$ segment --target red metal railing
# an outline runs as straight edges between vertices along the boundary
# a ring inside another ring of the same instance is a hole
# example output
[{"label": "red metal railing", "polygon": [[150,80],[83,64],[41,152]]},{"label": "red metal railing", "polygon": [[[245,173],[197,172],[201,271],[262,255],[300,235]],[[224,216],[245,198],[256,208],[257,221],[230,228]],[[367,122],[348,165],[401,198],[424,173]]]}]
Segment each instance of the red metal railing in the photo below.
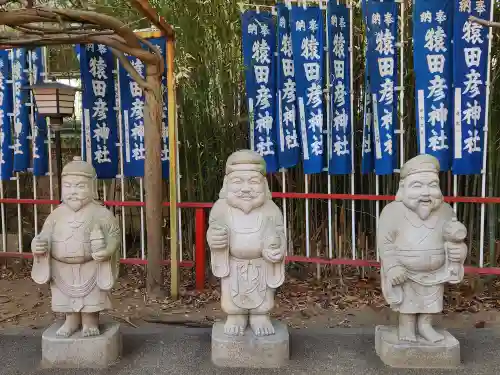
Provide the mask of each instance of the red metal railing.
[{"label": "red metal railing", "polygon": [[[195,261],[181,261],[178,266],[190,268],[195,267],[195,280],[196,288],[200,290],[204,288],[206,272],[206,243],[205,239],[206,229],[206,210],[212,207],[214,203],[190,202],[179,202],[178,207],[195,209]],[[303,193],[273,193],[273,198],[302,199],[344,200],[377,201],[392,201],[396,197],[385,195],[366,195]],[[287,256],[286,262],[310,263],[328,265],[341,265],[357,267],[380,267],[379,262],[367,260],[341,259],[329,259],[299,256]],[[446,202],[486,204],[500,204],[500,198],[494,197],[445,197]],[[0,203],[9,204],[30,204],[41,205],[46,204],[57,205],[61,202],[57,200],[0,198]],[[500,275],[500,268],[496,267],[481,268],[477,267],[466,267],[465,271],[470,274],[491,275]],[[119,207],[137,207],[144,206],[145,202],[133,201],[105,201],[103,205]],[[19,258],[32,259],[31,253],[7,252],[0,252],[0,257]],[[147,265],[148,261],[144,259],[134,258],[125,258],[120,260],[121,264]],[[171,260],[162,260],[161,265],[169,265]],[[169,202],[164,202],[163,206],[169,206]]]}]

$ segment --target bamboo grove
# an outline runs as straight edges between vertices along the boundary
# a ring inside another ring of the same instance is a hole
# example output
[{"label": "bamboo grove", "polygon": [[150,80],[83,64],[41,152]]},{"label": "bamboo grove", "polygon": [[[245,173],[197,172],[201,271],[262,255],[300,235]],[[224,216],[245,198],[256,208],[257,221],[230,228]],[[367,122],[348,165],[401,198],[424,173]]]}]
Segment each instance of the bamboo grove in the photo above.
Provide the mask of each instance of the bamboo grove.
[{"label": "bamboo grove", "polygon": [[[176,34],[176,71],[179,141],[179,168],[181,176],[180,200],[191,202],[212,202],[216,200],[222,183],[225,159],[236,149],[249,147],[248,134],[248,120],[244,94],[244,76],[241,47],[240,8],[236,0],[154,0],[150,2],[166,20],[174,26]],[[311,256],[328,257],[328,202],[324,200],[309,200],[311,227],[307,240],[305,226],[305,201],[301,199],[289,199],[287,205],[288,222],[292,229],[293,255],[305,255],[305,241],[310,240]],[[493,33],[489,131],[487,165],[487,197],[500,197],[500,159],[497,155],[500,144],[500,33],[494,28]],[[404,99],[405,160],[417,154],[412,41],[411,1],[405,0]],[[363,116],[364,52],[365,34],[360,7],[356,5],[354,21],[354,110],[355,150],[361,150]],[[355,201],[357,258],[375,260],[376,203],[372,201]],[[334,257],[348,259],[351,255],[351,201],[333,200]],[[468,226],[471,255],[466,262],[473,265],[478,265],[479,246],[480,204],[459,203],[457,216]],[[486,206],[485,266],[497,265],[497,242],[500,237],[499,206],[491,204]],[[141,28],[142,20],[120,0],[96,0],[95,8],[126,20],[136,28]],[[189,209],[182,209],[182,241],[184,259],[192,259],[194,244],[194,211]],[[375,175],[360,175],[361,151],[355,153],[355,193],[360,194],[375,194]],[[481,176],[458,176],[458,196],[481,196]],[[52,51],[51,71],[68,71],[75,63],[71,54],[61,51]],[[304,172],[298,167],[287,172],[286,192],[304,192]],[[379,194],[395,195],[399,177],[395,174],[390,176],[381,176]],[[350,176],[332,176],[332,193],[350,193]],[[326,193],[328,174],[312,175],[309,192]],[[453,195],[453,177],[450,172],[441,175],[443,193]],[[281,175],[269,176],[273,191],[283,191]],[[127,199],[136,200],[138,188],[136,182],[128,182]],[[164,238],[168,245],[168,211],[165,212]],[[500,6],[495,2],[495,19],[500,21]],[[164,186],[164,201],[168,200],[168,188]],[[138,215],[138,208],[130,208],[132,215]],[[137,243],[139,234],[130,239]],[[131,250],[128,256],[132,257],[138,255]],[[386,202],[380,202],[380,211]]]}]

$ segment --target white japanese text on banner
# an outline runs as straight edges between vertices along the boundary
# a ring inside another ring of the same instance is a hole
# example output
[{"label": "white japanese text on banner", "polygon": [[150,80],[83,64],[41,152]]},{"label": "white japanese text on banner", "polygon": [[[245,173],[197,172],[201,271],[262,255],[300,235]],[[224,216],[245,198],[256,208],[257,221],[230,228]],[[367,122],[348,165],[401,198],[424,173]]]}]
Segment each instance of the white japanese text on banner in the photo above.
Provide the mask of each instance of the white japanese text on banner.
[{"label": "white japanese text on banner", "polygon": [[452,114],[452,62],[453,0],[415,0],[414,5],[413,21],[415,86],[417,131],[417,149],[420,154],[431,154],[439,160],[441,171],[448,171],[451,166],[451,146],[452,136],[451,132]]},{"label": "white japanese text on banner", "polygon": [[262,155],[266,162],[267,172],[276,172],[278,168],[278,159],[276,149],[276,122],[274,118],[275,114],[276,93],[275,68],[276,59],[274,54],[276,50],[276,31],[274,19],[270,12],[247,10],[242,14],[242,33],[243,55],[245,70],[246,91],[251,137],[253,137],[254,149]]},{"label": "white japanese text on banner", "polygon": [[323,94],[324,34],[324,23],[322,11],[319,6],[312,6],[306,7],[293,5],[291,12],[291,32],[297,89],[297,102],[299,114],[299,121],[305,174],[321,173],[326,162],[324,152],[324,98]]},{"label": "white japanese text on banner", "polygon": [[491,0],[455,0],[454,27],[454,35],[453,42],[454,48],[453,79],[454,94],[453,159],[452,170],[454,174],[468,175],[481,173],[483,166],[483,155],[485,148],[484,129],[486,121],[486,115],[485,110],[487,101],[486,92],[488,53],[488,28],[468,20],[471,15],[481,18],[489,18],[491,6]]}]

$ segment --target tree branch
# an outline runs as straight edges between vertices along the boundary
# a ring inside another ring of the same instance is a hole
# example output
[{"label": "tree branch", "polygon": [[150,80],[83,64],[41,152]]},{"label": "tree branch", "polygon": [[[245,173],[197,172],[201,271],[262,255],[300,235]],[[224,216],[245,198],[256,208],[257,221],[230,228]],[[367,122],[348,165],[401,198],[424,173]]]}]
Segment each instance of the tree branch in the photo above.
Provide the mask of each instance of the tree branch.
[{"label": "tree branch", "polygon": [[110,49],[115,57],[117,57],[123,67],[129,74],[139,85],[142,89],[147,90],[152,89],[148,82],[140,75],[132,65],[126,56],[120,51],[110,47]]},{"label": "tree branch", "polygon": [[500,28],[500,23],[482,19],[474,16],[470,16],[469,19],[470,21],[487,27],[491,27]]},{"label": "tree branch", "polygon": [[[4,45],[17,46],[29,45],[32,46],[38,46],[60,44],[88,44],[93,43],[93,39],[95,38],[114,35],[114,31],[101,31],[99,32],[81,34],[65,34],[35,35],[37,36],[24,35],[24,38],[17,35],[7,38],[0,36],[0,44]],[[99,44],[105,44],[104,42]]]}]

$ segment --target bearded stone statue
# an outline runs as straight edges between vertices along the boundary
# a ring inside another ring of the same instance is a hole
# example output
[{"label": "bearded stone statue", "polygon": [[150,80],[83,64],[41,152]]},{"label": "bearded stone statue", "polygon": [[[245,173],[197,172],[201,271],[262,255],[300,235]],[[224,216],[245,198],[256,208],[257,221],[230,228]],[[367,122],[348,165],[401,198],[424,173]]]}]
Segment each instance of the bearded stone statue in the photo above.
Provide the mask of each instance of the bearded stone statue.
[{"label": "bearded stone statue", "polygon": [[[407,343],[404,345],[426,345],[445,346],[452,341],[459,344],[448,332],[439,332],[433,327],[432,320],[433,316],[443,311],[444,283],[455,284],[461,282],[464,276],[464,263],[467,253],[467,247],[464,242],[467,232],[465,226],[458,221],[451,206],[443,201],[443,195],[440,188],[438,159],[430,155],[419,155],[406,163],[401,170],[401,178],[395,202],[390,203],[382,210],[377,236],[377,243],[381,261],[381,284],[384,297],[393,310],[399,313],[399,324],[397,328],[397,343]],[[386,339],[390,336],[389,332],[385,332]]]},{"label": "bearded stone statue", "polygon": [[34,255],[32,278],[38,284],[49,283],[51,288],[53,312],[65,313],[66,321],[56,332],[57,337],[70,337],[81,328],[83,337],[100,336],[99,323],[99,312],[111,308],[110,291],[114,284],[118,275],[118,268],[120,241],[120,229],[117,219],[109,210],[94,200],[93,188],[96,173],[92,165],[76,157],[62,169],[62,204],[51,213],[46,220],[41,231],[32,241],[32,251]]},{"label": "bearded stone statue", "polygon": [[282,213],[272,200],[265,174],[265,161],[258,153],[248,150],[234,152],[227,160],[225,177],[219,199],[214,205],[210,214],[207,237],[211,252],[211,266],[213,274],[221,279],[221,300],[222,310],[228,315],[223,332],[233,336],[243,335],[248,323],[256,336],[274,335],[275,331],[268,314],[274,305],[275,289],[283,284],[285,275],[285,254],[286,246]]}]

